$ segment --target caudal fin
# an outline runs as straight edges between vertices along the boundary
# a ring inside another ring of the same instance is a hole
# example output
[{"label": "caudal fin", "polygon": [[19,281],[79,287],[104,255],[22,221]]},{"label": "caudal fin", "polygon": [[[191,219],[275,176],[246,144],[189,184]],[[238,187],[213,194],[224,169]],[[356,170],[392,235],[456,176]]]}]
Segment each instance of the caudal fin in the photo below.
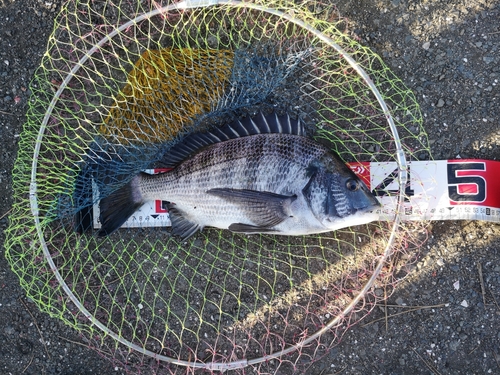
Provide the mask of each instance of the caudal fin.
[{"label": "caudal fin", "polygon": [[127,220],[144,202],[140,193],[138,184],[140,176],[136,176],[127,184],[100,201],[100,216],[101,228],[98,234],[100,236],[106,236],[112,233],[123,225]]}]

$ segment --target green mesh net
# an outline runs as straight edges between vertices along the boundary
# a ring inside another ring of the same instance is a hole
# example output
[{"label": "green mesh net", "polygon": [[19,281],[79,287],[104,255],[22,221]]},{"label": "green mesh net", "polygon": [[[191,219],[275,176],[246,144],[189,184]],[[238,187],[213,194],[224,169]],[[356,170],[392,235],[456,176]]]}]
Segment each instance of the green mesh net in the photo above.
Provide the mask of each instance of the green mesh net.
[{"label": "green mesh net", "polygon": [[91,184],[98,176],[117,176],[98,187],[102,196],[139,171],[156,166],[159,156],[186,134],[262,110],[285,112],[303,121],[312,137],[327,143],[347,162],[398,162],[401,186],[397,200],[402,201],[407,160],[431,157],[416,98],[375,54],[343,33],[344,23],[333,9],[318,3],[301,5],[278,1],[167,2],[125,1],[88,2],[76,0],[66,4],[57,19],[45,56],[31,84],[32,96],[14,170],[14,204],[7,233],[6,254],[26,293],[41,309],[77,329],[92,347],[131,372],[177,373],[226,371],[244,373],[249,366],[257,373],[301,373],[336,344],[347,328],[364,317],[378,301],[387,297],[398,280],[404,277],[425,235],[425,223],[401,223],[398,218],[313,236],[238,235],[224,230],[207,229],[184,242],[171,235],[169,226],[152,226],[143,220],[137,228],[124,228],[105,238],[95,236],[92,206],[98,201]]}]

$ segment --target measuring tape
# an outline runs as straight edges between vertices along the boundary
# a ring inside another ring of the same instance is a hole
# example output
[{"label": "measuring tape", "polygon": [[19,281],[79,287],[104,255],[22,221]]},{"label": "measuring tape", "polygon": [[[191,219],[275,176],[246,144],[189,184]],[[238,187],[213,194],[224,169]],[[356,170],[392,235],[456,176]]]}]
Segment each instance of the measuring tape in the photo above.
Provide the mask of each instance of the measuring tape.
[{"label": "measuring tape", "polygon": [[[415,161],[409,162],[408,173],[408,180],[405,190],[405,200],[400,217],[405,221],[420,220],[481,220],[495,222],[500,222],[500,162],[495,161],[472,159],[459,159],[455,160],[425,161]],[[360,162],[347,165],[363,180],[380,202],[382,206],[377,212],[381,220],[392,220],[396,214],[397,204],[397,196],[399,192],[398,167],[396,162]],[[124,224],[121,228],[171,226],[165,202],[159,201],[151,201],[146,203],[135,212]],[[100,228],[99,215],[99,207],[97,203],[93,208],[93,220],[94,228]],[[166,170],[157,169],[145,171],[148,173],[160,173]],[[98,193],[94,185],[94,198]]]}]

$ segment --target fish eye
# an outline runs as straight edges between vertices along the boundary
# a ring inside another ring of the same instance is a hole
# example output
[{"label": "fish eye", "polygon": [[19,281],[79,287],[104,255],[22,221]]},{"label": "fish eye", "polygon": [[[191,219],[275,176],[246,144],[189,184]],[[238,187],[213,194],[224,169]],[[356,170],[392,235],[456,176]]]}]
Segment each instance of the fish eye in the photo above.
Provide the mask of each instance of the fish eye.
[{"label": "fish eye", "polygon": [[349,191],[353,192],[359,189],[359,185],[360,186],[358,181],[354,179],[350,179],[346,181],[346,187]]}]

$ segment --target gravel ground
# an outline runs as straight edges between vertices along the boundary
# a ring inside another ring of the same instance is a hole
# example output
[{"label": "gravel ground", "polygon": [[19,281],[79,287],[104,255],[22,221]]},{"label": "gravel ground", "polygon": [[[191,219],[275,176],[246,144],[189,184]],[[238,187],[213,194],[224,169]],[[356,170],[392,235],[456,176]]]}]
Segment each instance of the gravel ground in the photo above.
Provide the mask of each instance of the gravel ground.
[{"label": "gravel ground", "polygon": [[[310,374],[500,374],[500,226],[488,222],[433,222],[428,243],[424,246],[415,272],[401,284],[385,306],[379,306],[366,319],[346,333],[340,345],[311,367]],[[499,157],[500,43],[500,0],[424,0],[411,2],[403,0],[351,0],[337,3],[341,14],[350,20],[352,33],[356,34],[364,45],[372,47],[418,96],[435,159],[456,158],[482,158],[495,160]],[[0,259],[0,374],[105,374],[122,372],[84,345],[76,333],[59,322],[41,313],[26,298],[3,255]],[[0,5],[0,137],[3,142],[0,154],[0,237],[2,244],[7,221],[5,215],[11,207],[11,172],[17,149],[17,141],[26,113],[29,81],[42,56],[59,5],[55,2],[27,0],[1,0]]]}]

